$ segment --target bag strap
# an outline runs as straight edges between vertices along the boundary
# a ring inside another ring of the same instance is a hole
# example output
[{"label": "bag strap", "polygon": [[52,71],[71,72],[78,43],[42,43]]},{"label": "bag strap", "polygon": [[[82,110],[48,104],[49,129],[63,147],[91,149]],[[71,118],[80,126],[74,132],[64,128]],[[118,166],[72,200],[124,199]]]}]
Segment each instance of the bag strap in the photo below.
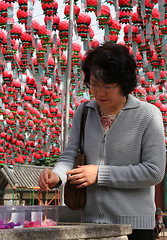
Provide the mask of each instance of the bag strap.
[{"label": "bag strap", "polygon": [[84,132],[87,115],[88,109],[86,106],[89,101],[86,102],[83,103],[82,113],[80,127],[80,134],[79,149],[80,153],[83,153],[84,152],[82,146],[82,139],[84,143]]}]

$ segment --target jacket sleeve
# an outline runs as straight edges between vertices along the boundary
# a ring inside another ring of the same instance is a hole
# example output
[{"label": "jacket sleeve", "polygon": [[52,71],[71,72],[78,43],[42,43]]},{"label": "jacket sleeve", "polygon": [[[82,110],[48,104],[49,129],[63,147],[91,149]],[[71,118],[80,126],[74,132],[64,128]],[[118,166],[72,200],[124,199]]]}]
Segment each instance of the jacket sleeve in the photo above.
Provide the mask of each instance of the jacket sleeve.
[{"label": "jacket sleeve", "polygon": [[136,165],[118,166],[100,165],[98,175],[98,184],[100,185],[109,186],[115,188],[144,188],[150,186],[156,185],[162,181],[165,173],[166,161],[166,152],[164,130],[163,125],[162,116],[161,112],[157,109],[155,109],[154,114],[151,118],[144,133],[142,138],[141,153],[141,159],[140,163]]},{"label": "jacket sleeve", "polygon": [[57,162],[54,166],[53,170],[60,178],[62,182],[64,185],[67,180],[66,172],[72,169],[74,165],[76,157],[78,153],[79,144],[80,128],[80,124],[82,109],[82,103],[77,109],[74,115],[72,126],[70,133],[69,141],[68,142],[66,147],[64,151],[60,156],[60,157]]}]

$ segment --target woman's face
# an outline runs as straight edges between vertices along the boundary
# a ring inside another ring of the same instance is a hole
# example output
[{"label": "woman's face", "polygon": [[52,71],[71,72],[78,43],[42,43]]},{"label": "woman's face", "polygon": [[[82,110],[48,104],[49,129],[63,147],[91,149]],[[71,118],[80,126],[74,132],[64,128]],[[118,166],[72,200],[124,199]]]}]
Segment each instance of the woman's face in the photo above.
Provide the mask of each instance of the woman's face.
[{"label": "woman's face", "polygon": [[97,79],[93,76],[95,75],[91,75],[89,85],[90,85],[90,89],[96,100],[99,106],[108,107],[113,107],[120,104],[120,102],[124,97],[121,92],[121,88],[120,88],[119,84],[115,83],[109,84],[103,83],[102,81],[96,80]]}]

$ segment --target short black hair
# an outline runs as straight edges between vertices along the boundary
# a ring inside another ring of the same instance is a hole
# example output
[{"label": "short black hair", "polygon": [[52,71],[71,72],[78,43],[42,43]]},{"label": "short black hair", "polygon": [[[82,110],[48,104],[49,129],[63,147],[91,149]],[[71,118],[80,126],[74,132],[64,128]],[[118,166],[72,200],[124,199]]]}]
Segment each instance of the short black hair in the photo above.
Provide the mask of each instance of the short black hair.
[{"label": "short black hair", "polygon": [[82,69],[85,75],[84,82],[87,85],[89,85],[90,77],[91,73],[97,80],[98,81],[102,81],[105,83],[118,83],[121,87],[122,92],[123,96],[126,96],[134,90],[137,84],[136,67],[136,63],[132,54],[129,53],[129,49],[125,46],[120,44],[114,44],[111,42],[107,42],[100,46],[99,46],[93,50],[87,52],[86,57],[82,65]]}]

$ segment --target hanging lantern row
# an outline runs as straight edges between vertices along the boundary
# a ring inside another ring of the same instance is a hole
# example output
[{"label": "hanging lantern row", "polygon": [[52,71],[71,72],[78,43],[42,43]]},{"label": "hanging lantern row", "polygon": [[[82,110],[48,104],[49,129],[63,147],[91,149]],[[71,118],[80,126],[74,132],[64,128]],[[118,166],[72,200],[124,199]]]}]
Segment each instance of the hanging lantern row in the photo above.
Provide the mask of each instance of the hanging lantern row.
[{"label": "hanging lantern row", "polygon": [[[1,130],[0,145],[4,163],[13,164],[17,162],[23,163],[28,162],[44,163],[46,158],[49,159],[60,154],[61,118],[63,117],[60,111],[61,93],[62,76],[66,73],[67,67],[67,58],[65,52],[68,46],[69,8],[69,1],[66,1],[64,12],[66,20],[61,20],[57,14],[58,6],[56,1],[41,1],[41,6],[44,13],[44,25],[40,25],[38,21],[33,19],[33,13],[32,9],[28,9],[27,1],[18,1],[19,7],[17,14],[18,20],[20,24],[13,22],[11,15],[9,22],[8,7],[14,7],[10,1],[1,1],[0,9],[0,46],[2,54],[0,58],[4,58],[0,67],[2,75],[2,89],[0,93],[0,111],[3,116],[0,126]],[[165,61],[164,54],[167,49],[164,47],[166,30],[166,19],[160,22],[161,15],[155,6],[156,0],[150,1],[145,1],[144,11],[141,1],[138,2],[137,11],[132,13],[132,2],[123,0],[118,1],[119,9],[119,14],[118,19],[113,19],[108,5],[103,4],[97,7],[97,1],[93,0],[87,0],[85,12],[81,12],[76,0],[74,8],[76,29],[80,38],[84,43],[88,42],[90,48],[95,48],[99,45],[99,41],[94,38],[94,33],[91,27],[91,18],[88,12],[94,12],[99,28],[106,30],[108,27],[108,35],[104,36],[114,43],[118,42],[120,30],[123,28],[124,34],[124,43],[136,57],[138,77],[138,86],[132,94],[142,101],[146,101],[157,106],[162,113],[166,137],[167,140],[167,122],[166,95],[167,91]],[[73,42],[70,100],[70,126],[74,111],[80,103],[76,100],[76,96],[83,99],[83,101],[89,97],[93,98],[92,93],[84,87],[81,90],[81,63],[84,59],[84,55],[81,51],[81,44]],[[11,71],[6,71],[6,65],[11,61]],[[19,79],[20,73],[25,74],[25,79]],[[165,2],[164,8],[167,15],[167,3]],[[27,75],[27,67],[31,73],[31,77]],[[28,18],[32,16],[31,27]],[[20,25],[24,23],[25,31]],[[105,3],[114,4],[111,0]],[[11,39],[9,40],[9,31]],[[55,40],[55,32],[57,36]]]}]

